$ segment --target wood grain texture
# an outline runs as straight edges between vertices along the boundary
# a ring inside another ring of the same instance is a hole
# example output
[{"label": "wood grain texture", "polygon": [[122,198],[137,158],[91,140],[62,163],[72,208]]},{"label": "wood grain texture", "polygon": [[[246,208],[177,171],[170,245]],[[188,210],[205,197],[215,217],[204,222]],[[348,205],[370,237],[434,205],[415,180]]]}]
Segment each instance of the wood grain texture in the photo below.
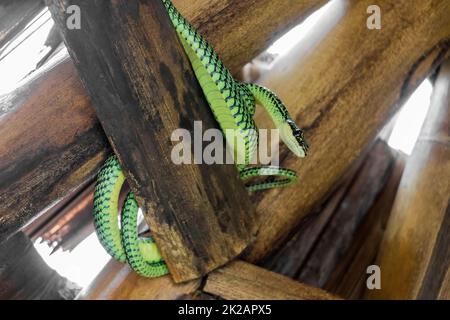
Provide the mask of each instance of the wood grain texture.
[{"label": "wood grain texture", "polygon": [[53,207],[72,191],[95,176],[110,150],[109,144],[97,120],[96,115],[72,65],[60,57],[56,57],[47,67],[42,69],[38,75],[13,92],[0,98],[0,242],[43,210]]},{"label": "wood grain texture", "polygon": [[[89,0],[72,1],[56,0],[50,2],[49,10],[62,31],[63,37],[83,83],[90,95],[98,117],[121,164],[128,182],[145,216],[157,244],[174,280],[180,282],[200,277],[233,259],[247,247],[257,230],[255,214],[244,186],[234,165],[176,165],[171,157],[172,150],[177,143],[170,140],[173,132],[181,128],[189,131],[194,138],[194,121],[202,121],[203,131],[218,127],[211,112],[162,1],[119,1],[94,3]],[[75,4],[79,6],[83,16],[80,30],[69,30],[66,26],[66,7]]]},{"label": "wood grain texture", "polygon": [[407,162],[377,261],[381,269],[381,281],[382,289],[368,292],[366,297],[376,299],[434,299],[448,296],[448,272],[450,264],[450,96],[450,62],[446,62],[441,69],[435,84],[430,109],[418,140],[412,154]]},{"label": "wood grain texture", "polygon": [[395,198],[404,168],[406,156],[398,154],[392,174],[373,205],[370,209],[354,236],[350,247],[341,257],[329,276],[327,281],[323,288],[329,292],[336,294],[346,299],[362,299],[367,288],[367,267],[374,264],[382,240]]},{"label": "wood grain texture", "polygon": [[170,276],[166,276],[158,278],[145,278],[138,275],[127,266],[114,260],[110,260],[99,275],[95,278],[93,282],[78,295],[76,299],[83,300],[169,300],[192,299],[194,294],[200,285],[200,280],[194,280],[180,284],[174,283]]},{"label": "wood grain texture", "polygon": [[[289,237],[291,231],[324,197],[354,161],[376,136],[378,132],[412,91],[448,54],[450,43],[450,21],[446,15],[450,10],[450,0],[433,0],[417,1],[413,6],[409,0],[383,0],[377,2],[382,11],[382,30],[369,30],[366,25],[366,9],[372,2],[368,0],[334,1],[329,12],[318,24],[313,32],[302,41],[264,76],[259,82],[275,91],[285,103],[299,125],[305,129],[305,135],[311,147],[307,158],[298,160],[285,148],[281,149],[281,165],[296,170],[299,174],[299,183],[290,188],[269,191],[254,198],[257,203],[257,212],[263,222],[254,245],[245,259],[252,262],[259,260],[275,249]],[[270,125],[258,116],[262,128]]]},{"label": "wood grain texture", "polygon": [[329,300],[338,298],[322,290],[305,285],[288,278],[242,261],[235,261],[226,266],[215,271],[208,276],[203,291],[227,300]]},{"label": "wood grain texture", "polygon": [[348,251],[361,224],[364,219],[391,175],[395,158],[392,152],[385,142],[379,141],[371,151],[349,186],[331,218],[328,222],[326,227],[317,239],[314,247],[309,254],[307,259],[295,279],[316,287],[323,287],[335,269],[343,253]]},{"label": "wood grain texture", "polygon": [[[330,292],[337,293],[343,297],[349,297],[349,291],[343,290],[339,291],[336,287],[341,286],[347,289],[346,285],[366,277],[366,268],[374,260],[381,238],[379,232],[381,221],[386,220],[390,210],[386,212],[379,208],[380,197],[386,200],[383,196],[389,186],[388,196],[394,197],[396,188],[401,175],[402,170],[394,170],[397,154],[383,141],[377,140],[368,153],[354,164],[338,187],[328,198],[323,206],[303,220],[293,237],[281,248],[270,257],[264,260],[261,265],[273,271],[290,277],[305,284],[325,289]],[[370,237],[373,228],[378,238]],[[393,200],[387,201],[387,206],[392,205]],[[393,174],[396,179],[391,183]],[[351,267],[354,272],[348,272]]]},{"label": "wood grain texture", "polygon": [[260,53],[271,45],[273,41],[301,21],[316,9],[328,2],[328,0],[247,0],[243,1],[239,0],[173,0],[174,4],[188,20],[193,21],[198,30],[214,47],[227,67],[236,75],[245,63],[249,62]]},{"label": "wood grain texture", "polygon": [[[84,182],[92,179],[111,150],[72,62],[67,58],[53,59],[34,77],[23,83],[21,87],[0,99],[0,241],[4,240],[32,218],[59,201],[69,192]],[[175,4],[192,24],[200,30],[214,47],[234,74],[239,72],[240,68],[290,26],[300,21],[312,10],[325,2],[324,0],[275,1],[203,0],[174,0]],[[243,23],[240,27],[231,28],[230,15]],[[254,10],[265,13],[261,15],[255,15]],[[271,10],[264,10],[266,4]]]}]

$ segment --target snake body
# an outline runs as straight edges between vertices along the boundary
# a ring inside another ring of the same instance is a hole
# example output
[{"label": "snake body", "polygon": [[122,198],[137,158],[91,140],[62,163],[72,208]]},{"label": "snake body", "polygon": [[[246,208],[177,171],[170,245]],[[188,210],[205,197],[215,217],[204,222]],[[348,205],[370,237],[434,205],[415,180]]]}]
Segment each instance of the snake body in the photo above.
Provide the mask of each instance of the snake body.
[{"label": "snake body", "polygon": [[[186,20],[177,10],[170,0],[161,0],[164,5],[192,66],[212,111],[222,131],[232,130],[241,143],[237,146],[226,137],[227,142],[234,147],[235,159],[243,159],[236,165],[242,181],[261,176],[278,176],[278,180],[268,181],[246,185],[249,191],[256,191],[271,188],[288,186],[297,180],[297,175],[293,170],[272,166],[248,166],[258,146],[258,137],[257,128],[253,118],[257,104],[263,106],[279,130],[281,139],[296,156],[305,157],[308,147],[304,139],[302,130],[298,128],[280,99],[268,89],[254,84],[243,83],[236,81],[210,45]],[[168,269],[152,237],[139,237],[137,226],[138,205],[132,192],[129,193],[122,209],[120,230],[118,218],[119,206],[119,193],[126,180],[116,155],[107,159],[98,176],[94,195],[94,223],[100,241],[110,255],[119,261],[128,263],[139,274],[146,277],[155,277],[167,274]]]}]

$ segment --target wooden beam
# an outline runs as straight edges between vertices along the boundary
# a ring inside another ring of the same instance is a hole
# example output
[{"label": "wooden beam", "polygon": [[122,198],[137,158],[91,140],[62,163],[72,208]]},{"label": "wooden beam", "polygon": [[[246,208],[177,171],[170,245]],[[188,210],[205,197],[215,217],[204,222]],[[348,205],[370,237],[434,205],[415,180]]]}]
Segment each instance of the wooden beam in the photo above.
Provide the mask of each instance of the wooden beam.
[{"label": "wooden beam", "polygon": [[367,267],[374,264],[376,256],[378,252],[391,211],[402,174],[404,169],[406,156],[398,153],[395,162],[395,167],[388,181],[377,198],[375,203],[370,209],[353,238],[350,248],[344,253],[342,253],[338,262],[329,276],[327,282],[322,288],[345,299],[362,299],[367,288],[367,280],[369,275],[367,273]]},{"label": "wooden beam", "polygon": [[[192,68],[162,1],[123,1],[105,2],[52,0],[48,6],[55,21],[59,26],[66,44],[81,78],[91,98],[98,117],[121,164],[128,182],[146,218],[153,236],[175,281],[181,282],[200,277],[235,258],[247,247],[257,230],[254,210],[251,206],[247,193],[234,165],[177,165],[170,156],[176,143],[170,141],[173,132],[181,128],[189,131],[192,137],[196,137],[194,121],[201,121],[203,130],[217,127],[215,120],[195,76]],[[74,4],[79,6],[82,13],[81,29],[73,31],[66,27],[66,7]]]},{"label": "wooden beam", "polygon": [[211,273],[207,278],[203,291],[227,300],[332,300],[338,298],[322,290],[302,284],[284,276],[266,270],[242,261],[235,261],[226,266]]},{"label": "wooden beam", "polygon": [[130,267],[111,259],[99,275],[95,278],[93,282],[78,295],[77,299],[84,300],[167,300],[192,299],[194,294],[201,284],[201,280],[195,280],[179,284],[174,283],[170,276],[155,278],[145,278],[138,275],[130,269]]},{"label": "wooden beam", "polygon": [[[0,242],[41,212],[54,205],[68,193],[87,181],[92,179],[111,150],[86,93],[72,63],[67,57],[58,55],[18,89],[0,99]],[[293,2],[289,0],[274,1],[266,0],[233,1],[223,0],[208,1],[204,0],[195,0],[191,1],[175,0],[175,5],[179,6],[183,14],[201,31],[222,57],[225,63],[235,74],[246,63],[270,43],[281,33],[300,21],[315,8],[326,2],[325,0],[302,0]],[[234,27],[236,22],[242,23],[241,27]],[[291,10],[285,10],[289,4]]]},{"label": "wooden beam", "polygon": [[111,152],[108,141],[104,135],[95,113],[73,67],[67,60],[57,56],[48,66],[44,68],[32,79],[10,94],[0,98],[1,103],[0,116],[0,242],[24,225],[40,212],[52,208],[73,191],[93,178],[106,158]]},{"label": "wooden beam", "polygon": [[[448,52],[450,33],[450,22],[443,14],[449,10],[449,0],[440,0],[431,4],[431,0],[422,1],[416,6],[410,6],[406,1],[383,0],[379,3],[383,12],[383,26],[381,30],[367,30],[365,14],[369,1],[334,1],[334,11],[289,55],[276,64],[272,76],[266,75],[262,82],[271,87],[278,93],[302,126],[306,127],[312,149],[308,158],[297,162],[283,151],[284,165],[297,169],[300,174],[300,182],[296,187],[268,192],[255,197],[264,224],[258,235],[258,239],[247,259],[255,261],[265,256],[282,243],[307,213],[321,201],[384,124],[421,81],[426,76],[439,64]],[[6,199],[17,199],[0,208],[0,216],[5,223],[0,226],[0,238],[5,237],[45,207],[50,202],[39,200],[42,195],[45,201],[46,193],[31,192],[30,182],[53,193],[72,187],[77,184],[59,185],[58,180],[65,182],[68,177],[73,177],[70,170],[55,170],[50,176],[54,183],[44,184],[42,180],[28,179],[42,174],[37,165],[43,161],[51,167],[51,151],[55,144],[38,137],[34,139],[35,144],[47,146],[40,161],[32,162],[32,153],[2,152],[5,161],[0,161],[1,168],[18,167],[23,169],[10,172],[6,184],[0,188]],[[24,100],[22,95],[4,103],[12,106],[10,112],[27,109],[30,115],[34,111],[57,103],[72,105],[78,103],[78,110],[91,108],[85,96],[72,96],[72,92],[83,92],[71,64],[64,66],[50,74],[54,80],[54,89],[61,93],[56,100],[50,91],[34,91],[35,101]],[[78,146],[73,138],[82,141],[86,130],[99,125],[93,120],[77,124],[78,128],[58,127],[59,132],[74,131],[66,140],[58,140],[60,150],[71,154]],[[236,37],[242,31],[238,29],[228,34],[206,27],[209,23],[220,20],[220,15],[203,21],[195,20],[201,15],[195,15],[194,25],[204,25],[208,39],[216,48],[223,39]],[[80,151],[65,159],[52,159],[65,169],[69,167],[81,168],[84,164]],[[22,128],[28,132],[47,129],[44,122],[31,126],[22,118]],[[0,138],[0,150],[6,143],[12,147],[3,150],[20,150],[20,145],[13,140],[5,141]],[[90,164],[97,170],[104,156],[98,153],[95,159],[89,154]],[[4,122],[0,126],[6,132],[14,132],[13,122]],[[250,7],[240,13],[249,20],[256,19]],[[79,179],[89,176],[90,170],[78,170],[75,177]],[[286,8],[273,6],[274,17],[282,15]],[[98,137],[99,141],[104,138],[100,131],[92,129],[89,133]],[[35,198],[34,206],[30,208],[24,199],[31,196]],[[57,87],[61,84],[71,87],[63,93]],[[66,114],[54,113],[51,118],[56,120]],[[240,46],[222,48],[232,53]],[[62,76],[55,72],[63,69],[70,70]],[[83,111],[74,113],[83,118]],[[31,164],[23,167],[25,159]],[[227,54],[222,51],[218,51],[223,56]],[[263,128],[268,123],[260,123]],[[0,170],[0,174],[10,171]],[[412,18],[405,21],[406,15]],[[9,117],[0,117],[1,121]]]},{"label": "wooden beam", "polygon": [[275,39],[299,23],[311,13],[330,0],[274,0],[212,0],[173,0],[174,5],[178,7],[185,17],[198,27],[198,31],[208,39],[227,66],[234,74],[238,73],[244,64],[249,62],[260,53],[271,45]]},{"label": "wooden beam", "polygon": [[228,299],[247,300],[288,299],[292,300],[329,299],[336,299],[338,298],[322,290],[307,286],[280,275],[242,261],[235,261],[215,271],[202,281],[196,280],[177,285],[169,276],[151,279],[138,276],[127,266],[111,260],[91,284],[78,295],[77,299],[90,300],[106,300],[149,299],[153,300],[196,299]]},{"label": "wooden beam", "polygon": [[380,265],[381,273],[381,290],[366,291],[367,297],[374,299],[435,299],[449,296],[448,276],[450,264],[450,137],[449,133],[450,123],[450,62],[446,62],[442,67],[435,83],[430,109],[418,140],[412,154],[408,160],[405,169],[376,264]]},{"label": "wooden beam", "polygon": [[379,140],[371,151],[349,186],[331,218],[328,222],[326,227],[320,234],[314,246],[314,249],[309,253],[308,257],[298,274],[298,280],[313,286],[322,288],[326,283],[328,279],[335,269],[343,253],[347,252],[351,245],[354,237],[376,199],[387,182],[392,172],[395,161],[395,156],[386,143]]},{"label": "wooden beam", "polygon": [[[418,1],[413,7],[409,0],[386,0],[376,1],[382,12],[382,28],[378,30],[368,30],[366,10],[373,3],[369,0],[333,1],[330,9],[311,34],[302,41],[264,76],[259,82],[275,91],[285,103],[295,119],[306,131],[305,135],[311,146],[307,159],[299,160],[284,147],[280,151],[283,166],[296,170],[299,174],[299,183],[290,188],[274,190],[255,196],[258,214],[263,222],[255,243],[245,259],[252,262],[259,260],[283,243],[306,214],[321,202],[354,161],[371,143],[379,131],[421,81],[439,64],[449,52],[450,42],[450,20],[446,17],[450,9],[450,0],[432,0]],[[258,116],[260,127],[265,127],[271,124]]]},{"label": "wooden beam", "polygon": [[[363,157],[362,161],[357,161],[337,190],[330,196],[322,207],[304,219],[290,240],[270,257],[261,265],[275,272],[291,277],[300,282],[316,287],[324,288],[338,268],[342,263],[343,258],[351,254],[354,245],[358,248],[365,243],[365,232],[356,240],[364,226],[368,217],[391,177],[396,160],[396,154],[384,141],[378,140],[373,146],[367,155]],[[368,265],[362,265],[362,271],[353,273],[353,277],[364,277],[366,273],[365,269]],[[372,250],[372,259],[377,254]],[[379,242],[373,244],[376,249]],[[350,262],[354,256],[349,257]]]}]

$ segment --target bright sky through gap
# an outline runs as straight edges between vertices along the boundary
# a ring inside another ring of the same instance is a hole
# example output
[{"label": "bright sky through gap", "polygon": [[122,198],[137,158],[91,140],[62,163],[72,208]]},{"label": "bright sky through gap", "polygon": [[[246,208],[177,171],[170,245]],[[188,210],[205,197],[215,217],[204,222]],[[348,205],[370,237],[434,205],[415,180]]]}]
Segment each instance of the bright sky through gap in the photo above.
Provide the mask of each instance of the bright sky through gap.
[{"label": "bright sky through gap", "polygon": [[34,244],[35,248],[47,264],[62,276],[79,285],[84,288],[89,285],[92,281],[100,272],[106,264],[111,258],[103,248],[99,242],[96,233],[94,232],[85,239],[77,246],[71,252],[59,250],[50,255],[52,248],[46,242],[41,242],[40,237]]},{"label": "bright sky through gap", "polygon": [[427,78],[415,91],[401,109],[391,134],[388,140],[388,145],[393,148],[401,151],[409,155],[411,154],[418,137],[429,108],[431,95],[433,87],[432,83]]},{"label": "bright sky through gap", "polygon": [[39,18],[35,21],[30,22],[29,27],[26,31],[11,43],[2,54],[0,58],[0,95],[7,93],[15,89],[20,81],[32,70],[35,68],[40,59],[46,52],[40,52],[52,26],[54,24],[49,11],[46,9],[39,14]]},{"label": "bright sky through gap", "polygon": [[332,0],[318,10],[313,13],[300,24],[289,31],[271,45],[267,50],[268,54],[278,55],[282,56],[288,52],[298,44],[301,40],[305,38],[308,33],[321,21],[328,12],[328,10],[333,4]]}]

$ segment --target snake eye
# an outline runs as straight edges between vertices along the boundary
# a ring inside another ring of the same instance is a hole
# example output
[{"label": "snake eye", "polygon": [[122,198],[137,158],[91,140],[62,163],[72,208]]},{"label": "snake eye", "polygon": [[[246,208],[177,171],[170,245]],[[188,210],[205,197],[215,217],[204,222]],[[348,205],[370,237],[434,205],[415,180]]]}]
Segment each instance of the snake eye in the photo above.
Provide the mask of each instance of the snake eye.
[{"label": "snake eye", "polygon": [[299,128],[298,127],[293,120],[290,119],[286,122],[290,125],[292,132],[293,135],[299,145],[303,150],[305,154],[308,152],[309,147],[305,140],[304,135],[304,131]]},{"label": "snake eye", "polygon": [[303,135],[303,131],[299,128],[298,127],[295,123],[295,122],[289,119],[287,122],[289,125],[292,131],[293,136],[297,139],[303,139],[304,133]]}]

